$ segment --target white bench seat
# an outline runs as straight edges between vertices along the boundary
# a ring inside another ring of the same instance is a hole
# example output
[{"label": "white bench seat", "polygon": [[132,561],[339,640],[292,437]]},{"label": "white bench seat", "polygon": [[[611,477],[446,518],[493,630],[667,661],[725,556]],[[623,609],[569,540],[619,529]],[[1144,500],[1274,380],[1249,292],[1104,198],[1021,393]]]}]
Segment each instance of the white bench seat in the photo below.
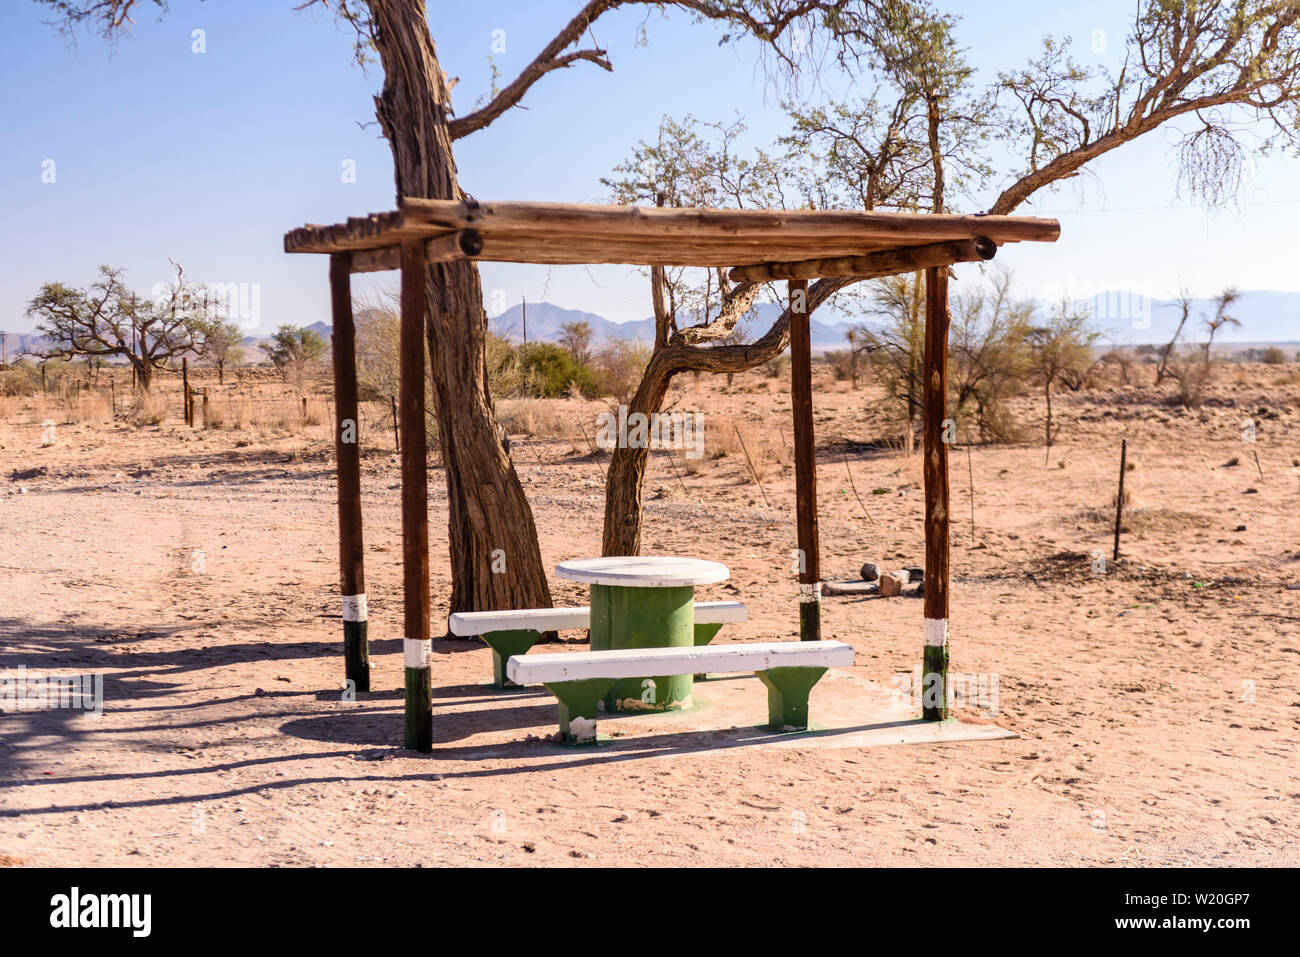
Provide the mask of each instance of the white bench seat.
[{"label": "white bench seat", "polygon": [[[505,671],[505,663],[510,657],[525,654],[544,632],[585,629],[590,628],[590,606],[469,612],[452,613],[449,620],[449,631],[458,636],[479,636],[492,648],[494,664],[494,686],[501,690],[512,683]],[[694,603],[694,645],[706,646],[724,624],[747,621],[747,609],[743,603],[734,601],[713,601]]]},{"label": "white bench seat", "polygon": [[568,743],[581,744],[596,742],[596,704],[617,679],[664,676],[709,671],[717,673],[755,672],[769,690],[769,727],[780,732],[807,729],[808,694],[827,668],[851,666],[854,657],[852,647],[839,641],[788,641],[671,648],[626,649],[514,656],[507,661],[507,677],[518,684],[539,683],[545,685],[559,700],[560,727]]}]

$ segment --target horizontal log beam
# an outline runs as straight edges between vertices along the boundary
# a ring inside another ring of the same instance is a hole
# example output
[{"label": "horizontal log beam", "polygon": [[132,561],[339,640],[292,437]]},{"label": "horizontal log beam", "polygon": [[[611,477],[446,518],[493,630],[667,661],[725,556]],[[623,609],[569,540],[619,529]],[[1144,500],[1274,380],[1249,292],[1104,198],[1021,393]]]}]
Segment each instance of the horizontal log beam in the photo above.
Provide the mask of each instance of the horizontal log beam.
[{"label": "horizontal log beam", "polygon": [[986,236],[973,239],[952,241],[898,249],[884,250],[863,255],[804,260],[796,262],[767,262],[732,268],[728,274],[732,282],[757,282],[828,277],[878,278],[883,276],[964,262],[987,261],[996,256],[997,244]]},{"label": "horizontal log beam", "polygon": [[[412,239],[439,240],[471,228],[481,235],[485,249],[476,258],[493,261],[553,263],[615,263],[713,266],[739,263],[788,262],[862,255],[986,236],[996,244],[1021,241],[1055,241],[1061,230],[1056,220],[1021,217],[852,211],[696,209],[518,202],[482,203],[404,198],[400,210],[354,218],[335,226],[306,226],[285,235],[284,251],[325,253],[385,250]],[[394,253],[383,252],[361,259],[362,270],[386,268]]]},{"label": "horizontal log beam", "polygon": [[[468,228],[442,235],[425,243],[426,260],[431,263],[473,258],[481,253],[484,245],[482,236],[475,230]],[[351,253],[351,273],[357,273],[399,269],[401,264],[400,245],[376,249],[361,250]]]}]

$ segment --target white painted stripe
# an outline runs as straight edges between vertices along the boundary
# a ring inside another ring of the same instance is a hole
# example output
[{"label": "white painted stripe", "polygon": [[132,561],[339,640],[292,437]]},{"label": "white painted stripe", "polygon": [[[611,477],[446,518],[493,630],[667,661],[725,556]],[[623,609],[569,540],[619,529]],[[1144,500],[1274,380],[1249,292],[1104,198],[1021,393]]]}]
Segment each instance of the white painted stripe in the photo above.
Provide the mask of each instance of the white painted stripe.
[{"label": "white painted stripe", "polygon": [[925,629],[924,645],[928,647],[942,647],[948,645],[948,619],[925,619],[924,623]]},{"label": "white painted stripe", "polygon": [[685,674],[757,672],[779,667],[848,667],[854,663],[853,647],[841,642],[824,640],[808,642],[799,641],[740,643],[693,647],[671,647],[535,654],[511,657],[507,663],[507,676],[518,685],[595,678],[635,678]]},{"label": "white painted stripe", "polygon": [[356,595],[342,596],[342,617],[345,622],[363,622],[368,620],[367,596],[364,592]]},{"label": "white painted stripe", "polygon": [[820,602],[821,598],[821,582],[814,583],[800,583],[800,603]]},{"label": "white painted stripe", "polygon": [[429,668],[432,640],[404,639],[404,656],[406,668]]}]

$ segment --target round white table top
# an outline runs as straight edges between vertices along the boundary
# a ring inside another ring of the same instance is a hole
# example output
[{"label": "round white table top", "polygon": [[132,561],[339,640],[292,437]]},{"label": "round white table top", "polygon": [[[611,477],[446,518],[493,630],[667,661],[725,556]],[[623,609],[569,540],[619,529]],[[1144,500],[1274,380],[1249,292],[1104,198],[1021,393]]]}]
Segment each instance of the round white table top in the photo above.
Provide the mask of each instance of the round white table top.
[{"label": "round white table top", "polygon": [[555,571],[559,577],[591,584],[627,587],[682,587],[725,581],[729,576],[729,568],[718,562],[689,558],[654,556],[629,556],[571,560],[557,564]]}]

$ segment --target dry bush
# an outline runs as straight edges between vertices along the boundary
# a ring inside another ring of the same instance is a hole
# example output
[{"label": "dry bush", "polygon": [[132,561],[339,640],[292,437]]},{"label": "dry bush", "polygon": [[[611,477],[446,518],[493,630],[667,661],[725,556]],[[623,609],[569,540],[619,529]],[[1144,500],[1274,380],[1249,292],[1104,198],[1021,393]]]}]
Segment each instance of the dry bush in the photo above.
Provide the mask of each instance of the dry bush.
[{"label": "dry bush", "polygon": [[651,354],[651,348],[641,343],[622,340],[610,340],[600,349],[592,360],[591,367],[595,374],[599,394],[611,396],[618,402],[626,405],[638,387]]},{"label": "dry bush", "polygon": [[790,370],[790,359],[788,353],[783,352],[764,364],[762,368],[766,376],[771,379],[788,379]]},{"label": "dry bush", "polygon": [[319,426],[325,422],[328,413],[327,404],[321,399],[309,399],[301,416],[303,426]]},{"label": "dry bush", "polygon": [[113,418],[110,398],[102,393],[98,392],[83,392],[69,402],[68,417],[70,422],[92,424],[111,423]]},{"label": "dry bush", "polygon": [[153,392],[141,390],[136,396],[129,419],[137,426],[152,425],[158,425],[164,422],[168,416],[168,405],[165,399]]},{"label": "dry bush", "polygon": [[0,370],[0,396],[30,396],[40,391],[41,380],[39,369],[30,363],[24,361],[20,361]]},{"label": "dry bush", "polygon": [[[1204,516],[1166,508],[1149,508],[1144,506],[1133,497],[1127,488],[1124,494],[1124,506],[1121,522],[1122,531],[1136,534],[1185,531],[1210,524]],[[1106,505],[1082,510],[1070,517],[1074,522],[1101,528],[1114,528],[1117,494],[1112,492]]]},{"label": "dry bush", "polygon": [[[708,416],[705,431],[706,459],[732,459],[752,481],[760,483],[784,471],[790,464],[792,454],[788,448],[784,448],[778,425],[774,428],[730,416],[713,414]],[[696,459],[692,473],[698,471],[701,460]]]},{"label": "dry bush", "polygon": [[534,398],[504,399],[495,405],[495,414],[498,424],[509,434],[519,434],[531,437],[536,436],[543,427],[549,424],[551,418],[542,400]]}]

